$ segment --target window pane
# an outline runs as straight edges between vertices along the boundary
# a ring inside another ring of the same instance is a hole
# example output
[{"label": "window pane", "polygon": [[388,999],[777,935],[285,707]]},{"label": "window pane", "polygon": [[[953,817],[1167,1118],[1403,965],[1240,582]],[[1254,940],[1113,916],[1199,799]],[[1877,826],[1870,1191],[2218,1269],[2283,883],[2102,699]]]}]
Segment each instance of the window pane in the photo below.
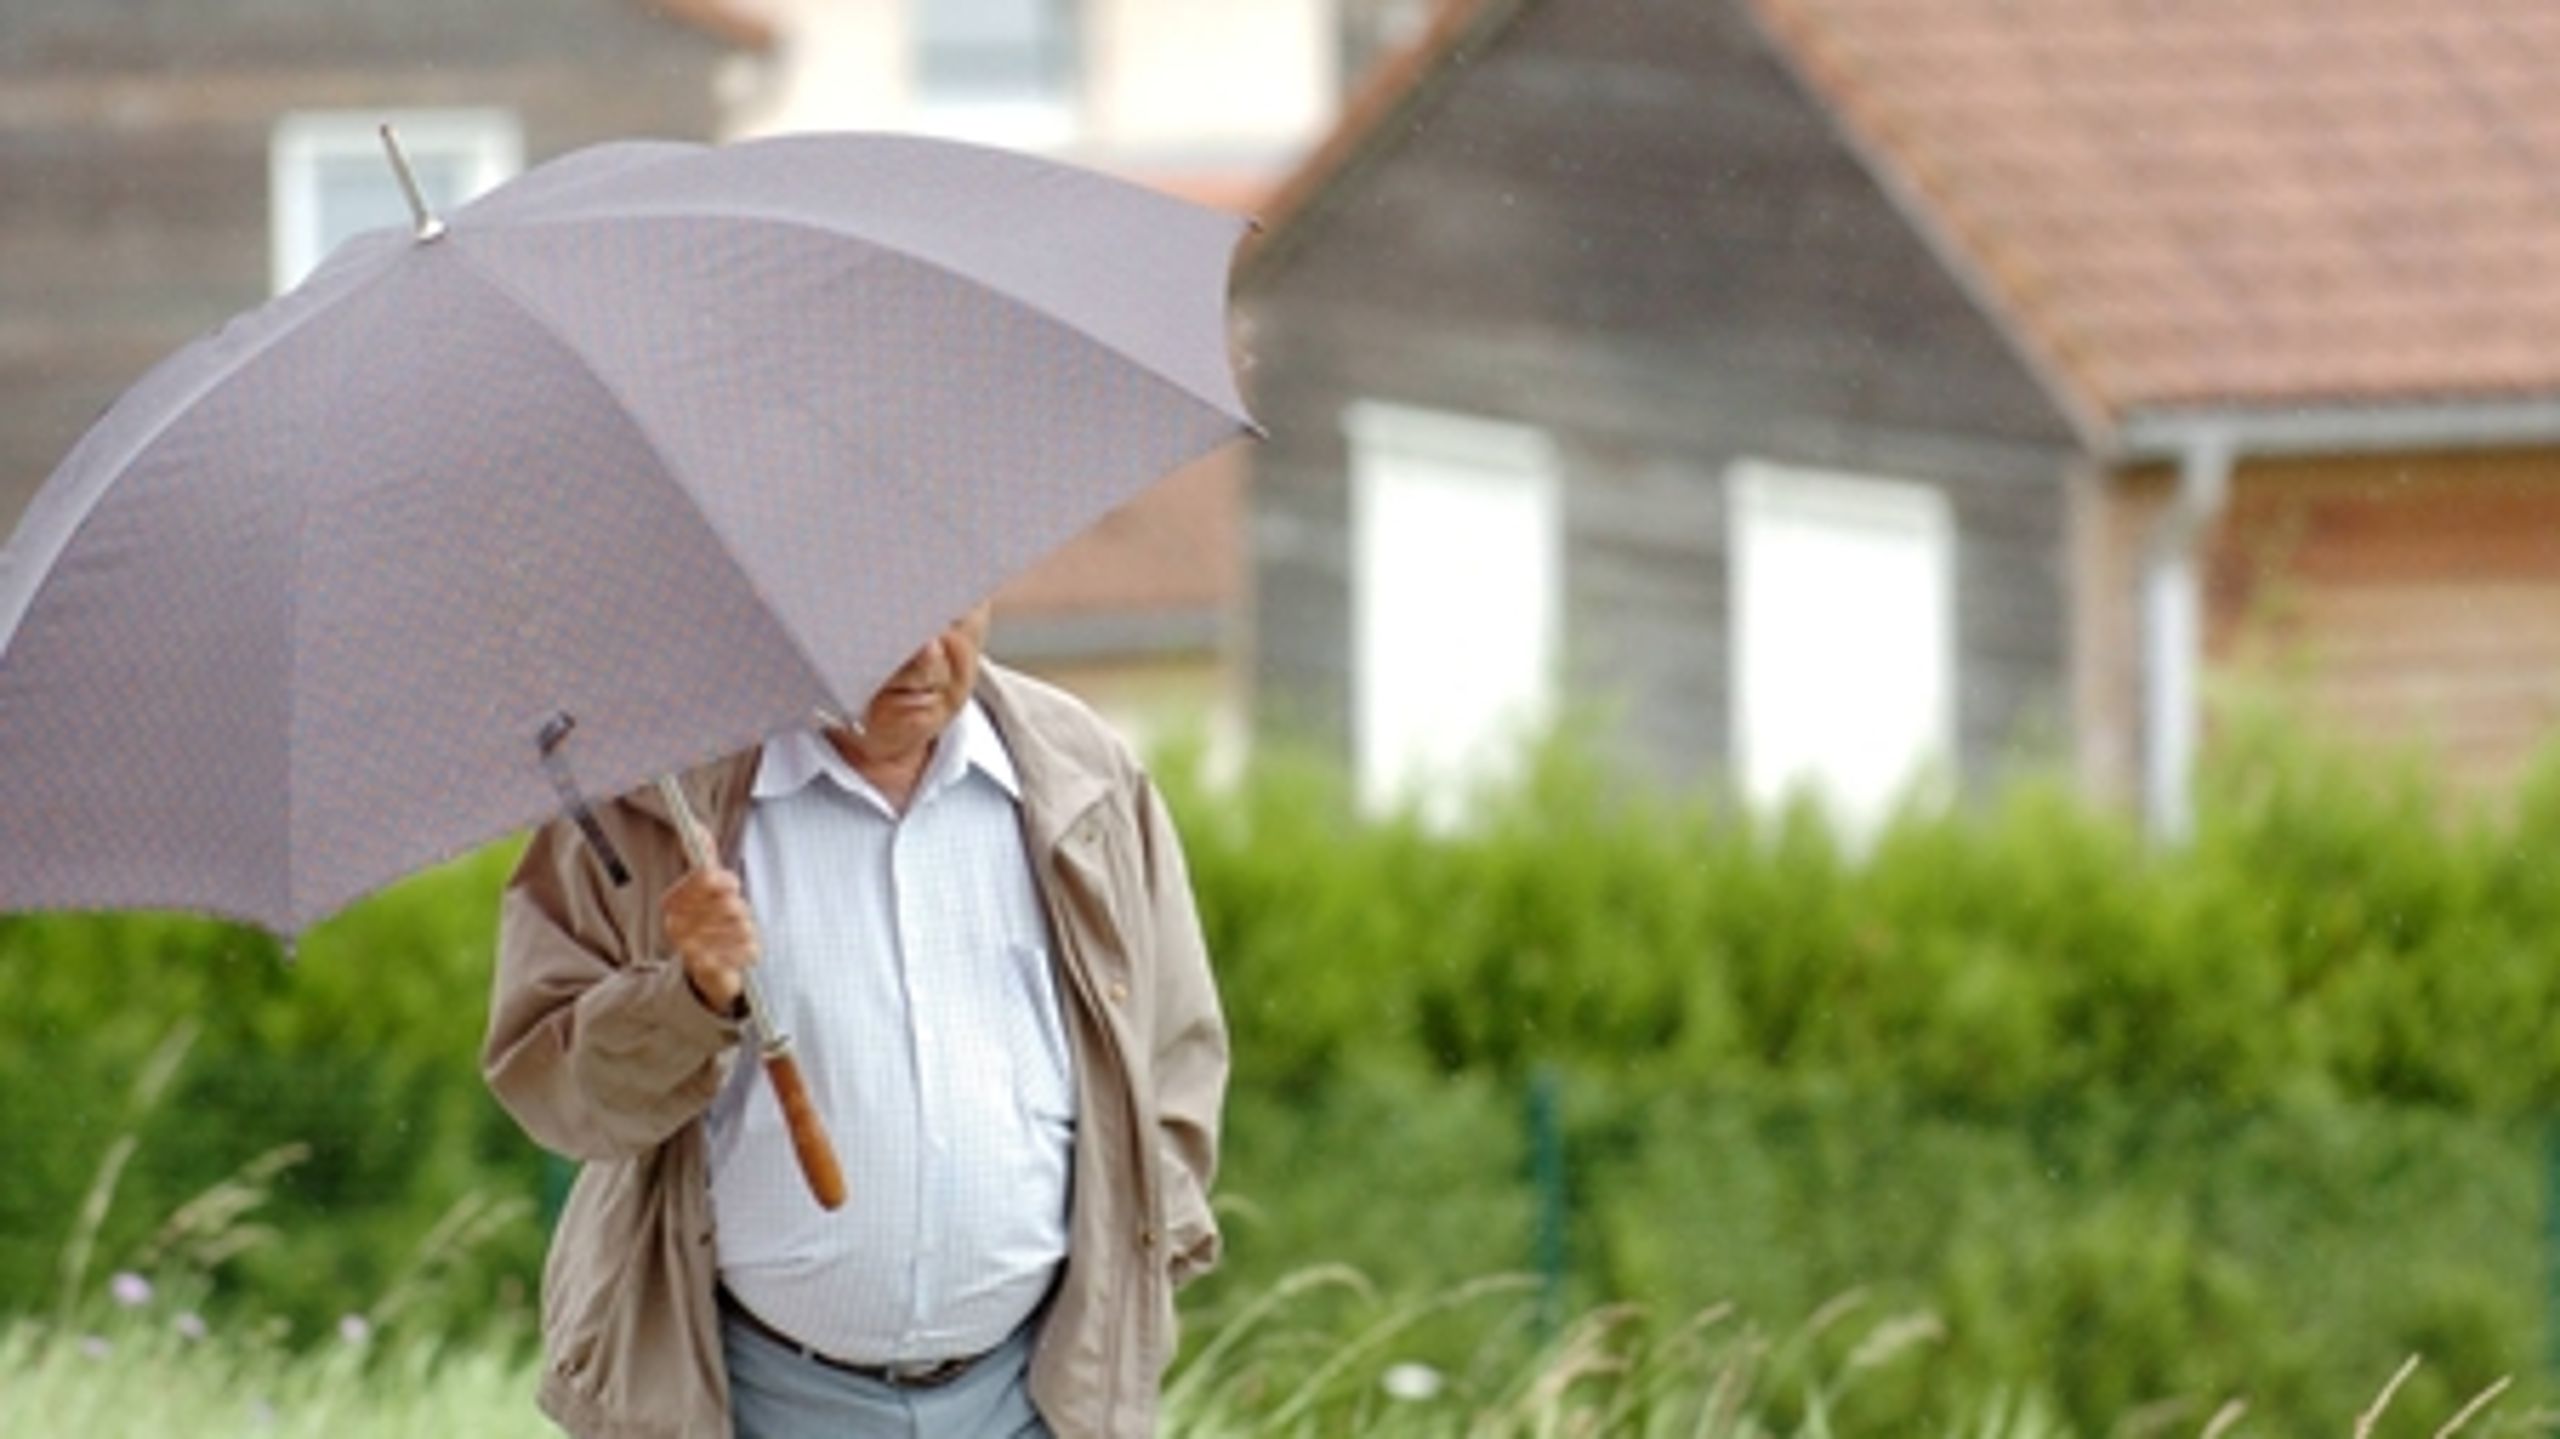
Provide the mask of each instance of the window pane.
[{"label": "window pane", "polygon": [[[318,157],[314,163],[314,176],[318,253],[325,255],[353,234],[378,227],[408,228],[412,222],[408,204],[384,155],[341,154]],[[454,152],[422,153],[404,143],[404,151],[431,211],[448,214],[462,202],[471,170],[471,157]]]},{"label": "window pane", "polygon": [[516,172],[521,163],[522,139],[514,114],[500,109],[447,109],[403,112],[292,112],[279,119],[270,139],[271,275],[278,292],[297,284],[349,238],[366,230],[410,228],[412,215],[380,138],[380,126],[391,122],[426,203],[439,216],[448,216]]},{"label": "window pane", "polygon": [[1056,99],[1068,93],[1073,61],[1072,7],[1063,0],[935,0],[912,11],[919,38],[919,84],[929,100],[941,101]]},{"label": "window pane", "polygon": [[1808,787],[1855,830],[1877,823],[1917,776],[1950,758],[1953,684],[1952,539],[1943,495],[1925,486],[1749,466],[1737,476],[1732,534],[1737,641],[1736,740],[1746,793],[1766,803]]},{"label": "window pane", "polygon": [[1519,746],[1547,716],[1555,657],[1560,561],[1555,481],[1533,432],[1452,417],[1404,414],[1388,422],[1356,426],[1355,564],[1357,750],[1363,798],[1375,808],[1418,797],[1427,815],[1445,824],[1460,817],[1469,786],[1505,776],[1519,755]]}]

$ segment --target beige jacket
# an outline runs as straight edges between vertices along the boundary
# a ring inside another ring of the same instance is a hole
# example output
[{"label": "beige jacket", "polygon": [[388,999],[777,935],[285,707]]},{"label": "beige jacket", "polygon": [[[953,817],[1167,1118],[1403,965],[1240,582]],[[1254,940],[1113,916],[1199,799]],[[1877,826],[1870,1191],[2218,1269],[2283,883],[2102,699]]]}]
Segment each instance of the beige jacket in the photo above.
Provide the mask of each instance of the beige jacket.
[{"label": "beige jacket", "polygon": [[[643,790],[598,809],[633,878],[617,890],[572,827],[557,821],[537,833],[506,893],[483,1070],[495,1095],[539,1144],[584,1162],[555,1233],[543,1283],[544,1411],[575,1436],[726,1436],[731,1433],[714,1298],[715,1262],[702,1115],[737,1053],[738,1028],[698,1003],[659,934],[657,894],[684,869],[682,847],[655,795]],[[1030,1374],[1033,1400],[1060,1439],[1152,1434],[1159,1380],[1176,1343],[1172,1289],[1216,1262],[1220,1241],[1207,1204],[1227,1068],[1227,1040],[1177,838],[1155,788],[1123,746],[1079,702],[1040,682],[986,665],[977,692],[1019,769],[1025,838],[1055,944],[1079,1095],[1067,1263],[1040,1332]],[[754,751],[692,771],[681,783],[734,868],[756,761]],[[852,1174],[850,1202],[859,1203],[866,1176]]]}]

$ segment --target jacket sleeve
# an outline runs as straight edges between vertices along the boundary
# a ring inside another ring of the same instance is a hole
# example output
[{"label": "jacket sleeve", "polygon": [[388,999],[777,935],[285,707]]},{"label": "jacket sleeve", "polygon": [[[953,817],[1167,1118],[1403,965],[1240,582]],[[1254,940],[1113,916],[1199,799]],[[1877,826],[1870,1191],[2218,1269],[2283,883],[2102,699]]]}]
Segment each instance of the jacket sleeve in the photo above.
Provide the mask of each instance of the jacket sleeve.
[{"label": "jacket sleeve", "polygon": [[1229,1072],[1228,1036],[1197,915],[1184,856],[1171,817],[1153,785],[1142,780],[1138,808],[1155,963],[1153,1078],[1157,1099],[1159,1152],[1166,1199],[1166,1239],[1171,1277],[1178,1286],[1209,1271],[1219,1260],[1222,1241],[1208,1199],[1218,1164],[1220,1119]]},{"label": "jacket sleeve", "polygon": [[482,1059],[484,1076],[496,1098],[538,1144],[583,1161],[626,1159],[650,1151],[709,1106],[721,1080],[720,1056],[738,1037],[737,1023],[712,1013],[695,998],[679,962],[645,950],[657,926],[644,916],[618,911],[615,900],[629,907],[640,886],[618,896],[576,832],[558,820],[538,831],[508,884],[502,903],[493,995]]}]

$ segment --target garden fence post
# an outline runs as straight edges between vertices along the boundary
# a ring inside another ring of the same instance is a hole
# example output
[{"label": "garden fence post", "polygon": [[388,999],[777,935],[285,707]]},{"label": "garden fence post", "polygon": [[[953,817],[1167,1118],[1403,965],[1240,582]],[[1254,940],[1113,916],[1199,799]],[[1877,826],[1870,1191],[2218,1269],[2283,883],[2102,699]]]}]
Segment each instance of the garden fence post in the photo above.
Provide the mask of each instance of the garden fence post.
[{"label": "garden fence post", "polygon": [[1541,1339],[1552,1340],[1561,1326],[1566,1265],[1567,1202],[1565,1164],[1560,1114],[1561,1078],[1551,1066],[1538,1065],[1530,1076],[1527,1107],[1536,1208],[1533,1263],[1542,1282],[1538,1316]]},{"label": "garden fence post", "polygon": [[2546,1115],[2543,1121],[2544,1179],[2542,1194],[2544,1227],[2542,1256],[2546,1286],[2546,1362],[2554,1374],[2560,1374],[2560,1115]]}]

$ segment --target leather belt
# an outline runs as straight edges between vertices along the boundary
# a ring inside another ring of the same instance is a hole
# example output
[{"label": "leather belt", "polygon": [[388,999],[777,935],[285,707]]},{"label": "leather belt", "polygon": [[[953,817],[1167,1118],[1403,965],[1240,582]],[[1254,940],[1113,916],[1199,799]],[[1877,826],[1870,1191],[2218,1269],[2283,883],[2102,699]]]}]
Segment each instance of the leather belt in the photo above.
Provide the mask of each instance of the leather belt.
[{"label": "leather belt", "polygon": [[749,1331],[820,1366],[895,1388],[917,1390],[937,1389],[951,1384],[969,1372],[985,1355],[913,1363],[863,1364],[830,1356],[780,1331],[749,1310],[724,1284],[716,1289],[720,1309]]}]

